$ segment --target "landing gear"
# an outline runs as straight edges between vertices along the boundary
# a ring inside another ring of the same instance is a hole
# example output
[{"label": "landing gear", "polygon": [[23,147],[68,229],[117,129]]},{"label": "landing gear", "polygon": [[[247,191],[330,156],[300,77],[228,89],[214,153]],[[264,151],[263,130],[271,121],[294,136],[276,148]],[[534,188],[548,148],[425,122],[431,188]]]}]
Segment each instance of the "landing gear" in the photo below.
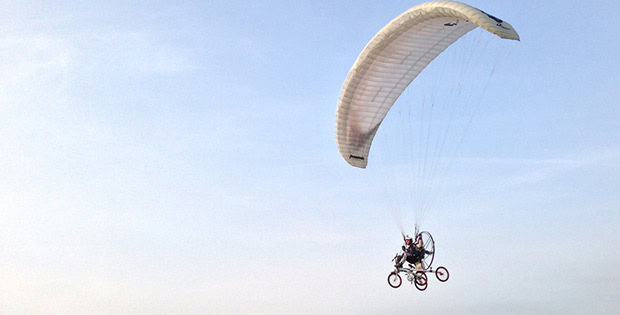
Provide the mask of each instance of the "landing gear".
[{"label": "landing gear", "polygon": [[421,271],[417,271],[415,275],[415,285],[418,290],[422,291],[426,290],[426,289],[428,285],[428,279],[425,273]]},{"label": "landing gear", "polygon": [[[421,269],[417,269],[414,265],[410,264],[408,268],[400,265],[396,266],[394,271],[391,272],[388,277],[388,284],[393,288],[397,288],[401,286],[402,280],[400,273],[405,273],[407,279],[410,283],[415,285],[418,290],[422,291],[426,290],[428,283],[428,278],[427,273],[434,273],[438,280],[445,283],[449,277],[449,272],[445,267],[441,266],[434,270],[433,271],[432,264],[434,259],[435,247],[434,240],[429,232],[424,231],[419,233],[416,240],[422,238],[422,245],[424,249],[424,255],[421,260]],[[403,257],[397,253],[393,260],[398,264],[399,257]]]},{"label": "landing gear", "polygon": [[449,273],[447,269],[445,267],[441,266],[434,271],[438,280],[442,282],[446,282],[447,281],[449,277]]},{"label": "landing gear", "polygon": [[402,283],[402,279],[398,273],[396,272],[392,272],[388,277],[388,284],[393,288],[399,288]]}]

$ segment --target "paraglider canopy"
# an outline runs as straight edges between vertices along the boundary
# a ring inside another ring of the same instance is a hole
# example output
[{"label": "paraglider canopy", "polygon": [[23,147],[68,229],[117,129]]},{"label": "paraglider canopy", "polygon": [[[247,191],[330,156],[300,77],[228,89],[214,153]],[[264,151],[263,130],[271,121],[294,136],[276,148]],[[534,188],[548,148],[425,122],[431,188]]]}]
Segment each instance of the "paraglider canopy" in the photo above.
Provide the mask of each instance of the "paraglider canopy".
[{"label": "paraglider canopy", "polygon": [[443,52],[446,48],[470,31],[479,27],[504,39],[519,40],[519,36],[510,24],[469,5],[452,1],[437,1],[420,4],[408,10],[393,20],[376,34],[362,51],[345,79],[339,99],[336,114],[336,139],[340,154],[352,166],[363,168],[367,166],[369,153],[372,141],[381,123],[394,103],[408,86],[430,62]]}]

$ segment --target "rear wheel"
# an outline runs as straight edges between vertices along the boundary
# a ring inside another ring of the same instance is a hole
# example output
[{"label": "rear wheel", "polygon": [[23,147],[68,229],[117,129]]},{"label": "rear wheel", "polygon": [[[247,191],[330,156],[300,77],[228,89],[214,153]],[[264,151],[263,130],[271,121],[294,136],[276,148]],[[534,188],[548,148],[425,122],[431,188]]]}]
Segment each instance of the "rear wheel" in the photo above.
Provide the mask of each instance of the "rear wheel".
[{"label": "rear wheel", "polygon": [[443,282],[447,281],[449,277],[449,273],[447,269],[445,267],[441,266],[437,268],[435,272],[436,276],[439,281]]},{"label": "rear wheel", "polygon": [[423,291],[427,288],[428,283],[427,282],[428,280],[426,274],[423,272],[419,271],[416,273],[415,280],[415,285],[418,290]]},{"label": "rear wheel", "polygon": [[402,280],[399,274],[392,272],[388,277],[388,284],[393,288],[398,288],[402,284]]}]

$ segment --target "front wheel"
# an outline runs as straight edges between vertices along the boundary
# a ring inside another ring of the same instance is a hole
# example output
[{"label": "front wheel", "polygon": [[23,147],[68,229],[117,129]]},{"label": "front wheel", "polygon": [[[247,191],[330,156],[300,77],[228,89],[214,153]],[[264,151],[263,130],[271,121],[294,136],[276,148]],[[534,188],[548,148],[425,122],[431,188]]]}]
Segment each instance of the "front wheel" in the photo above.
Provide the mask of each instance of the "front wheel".
[{"label": "front wheel", "polygon": [[437,268],[435,272],[437,279],[442,282],[446,282],[447,281],[449,277],[449,273],[447,269],[445,267],[441,266]]},{"label": "front wheel", "polygon": [[424,272],[418,271],[415,276],[415,285],[418,290],[422,291],[426,290],[426,289],[428,285],[428,280],[426,275]]},{"label": "front wheel", "polygon": [[392,272],[388,277],[388,284],[393,288],[399,288],[402,283],[402,279],[398,273]]}]

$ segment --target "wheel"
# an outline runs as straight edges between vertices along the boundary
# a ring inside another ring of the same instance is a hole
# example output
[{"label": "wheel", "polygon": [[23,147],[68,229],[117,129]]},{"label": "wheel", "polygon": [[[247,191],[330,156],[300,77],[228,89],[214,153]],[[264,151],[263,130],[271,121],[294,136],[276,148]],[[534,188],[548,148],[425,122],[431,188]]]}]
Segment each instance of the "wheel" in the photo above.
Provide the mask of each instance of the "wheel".
[{"label": "wheel", "polygon": [[435,272],[436,276],[439,281],[443,282],[447,281],[449,277],[449,273],[447,269],[445,267],[441,266],[437,268]]},{"label": "wheel", "polygon": [[432,263],[434,259],[435,248],[434,241],[430,233],[426,231],[422,231],[424,232],[420,232],[418,237],[422,237],[422,243],[426,254],[422,260],[424,270],[425,269],[429,269],[432,265]]},{"label": "wheel", "polygon": [[399,274],[392,272],[388,277],[388,284],[393,288],[398,288],[402,284],[402,280]]},{"label": "wheel", "polygon": [[421,285],[426,285],[428,281],[427,275],[423,272],[422,271],[418,271],[417,273],[416,271],[415,277],[416,283],[420,284]]},{"label": "wheel", "polygon": [[422,291],[426,290],[426,289],[428,285],[428,280],[426,275],[424,272],[418,271],[416,274],[416,276],[415,285],[418,290]]}]

